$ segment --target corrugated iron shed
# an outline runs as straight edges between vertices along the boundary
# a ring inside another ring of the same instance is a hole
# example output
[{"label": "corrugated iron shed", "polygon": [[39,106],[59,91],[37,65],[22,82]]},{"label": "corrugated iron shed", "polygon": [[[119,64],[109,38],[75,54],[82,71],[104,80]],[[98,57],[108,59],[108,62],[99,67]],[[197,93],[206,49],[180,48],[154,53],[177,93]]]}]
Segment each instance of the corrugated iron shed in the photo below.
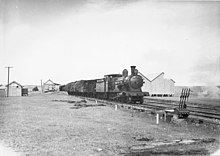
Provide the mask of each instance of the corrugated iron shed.
[{"label": "corrugated iron shed", "polygon": [[[150,92],[148,93],[152,96],[173,96],[175,92],[175,81],[172,79],[170,79],[164,78],[164,72],[160,72],[162,73],[156,75],[154,74],[150,74],[148,75],[152,75],[148,77],[140,73],[140,74],[143,78],[145,81],[144,85],[142,90],[145,92]],[[151,76],[154,75],[154,77]]]}]

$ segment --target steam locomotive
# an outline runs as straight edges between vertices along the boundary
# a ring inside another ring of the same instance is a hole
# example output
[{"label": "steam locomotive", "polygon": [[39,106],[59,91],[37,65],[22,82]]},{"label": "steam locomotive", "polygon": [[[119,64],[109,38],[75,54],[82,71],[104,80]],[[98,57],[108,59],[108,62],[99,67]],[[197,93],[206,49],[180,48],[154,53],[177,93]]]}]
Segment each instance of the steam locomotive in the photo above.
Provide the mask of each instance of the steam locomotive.
[{"label": "steam locomotive", "polygon": [[74,95],[88,97],[103,99],[129,103],[138,103],[142,104],[143,102],[143,97],[150,94],[147,92],[142,92],[142,87],[144,83],[143,79],[139,74],[138,76],[138,71],[135,66],[131,66],[131,73],[132,74],[128,75],[128,70],[126,69],[123,70],[122,74],[113,74],[105,75],[104,78],[99,79],[87,80],[82,80],[69,83],[64,86],[61,86],[60,90],[62,90],[67,91],[69,95]]}]

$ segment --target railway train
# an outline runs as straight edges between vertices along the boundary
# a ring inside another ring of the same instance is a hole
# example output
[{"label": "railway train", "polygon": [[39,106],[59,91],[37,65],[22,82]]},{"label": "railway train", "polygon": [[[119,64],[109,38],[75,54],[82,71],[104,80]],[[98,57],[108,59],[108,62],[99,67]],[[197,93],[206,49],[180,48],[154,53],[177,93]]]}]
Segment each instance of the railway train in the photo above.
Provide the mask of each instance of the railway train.
[{"label": "railway train", "polygon": [[142,92],[142,87],[144,83],[144,81],[142,77],[138,74],[138,69],[137,71],[136,66],[131,66],[131,73],[132,74],[128,75],[128,70],[126,69],[123,70],[122,74],[113,74],[105,75],[104,78],[87,80],[83,80],[72,82],[60,87],[60,90],[66,91],[69,95],[73,95],[80,96],[96,98],[116,101],[128,103],[138,103],[142,104],[143,102],[143,97],[149,95],[149,93],[147,92]]}]

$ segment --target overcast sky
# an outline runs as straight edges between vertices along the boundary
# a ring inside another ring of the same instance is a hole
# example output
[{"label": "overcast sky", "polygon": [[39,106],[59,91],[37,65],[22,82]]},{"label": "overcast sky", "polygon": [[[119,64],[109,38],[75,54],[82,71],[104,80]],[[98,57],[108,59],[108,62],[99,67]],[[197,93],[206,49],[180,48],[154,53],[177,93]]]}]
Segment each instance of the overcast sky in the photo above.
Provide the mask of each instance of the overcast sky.
[{"label": "overcast sky", "polygon": [[4,66],[12,66],[10,81],[14,80],[24,85],[40,85],[41,80],[46,81],[50,79],[57,83],[64,84],[75,80],[101,78],[106,74],[121,73],[124,68],[130,69],[130,65],[136,65],[140,72],[146,75],[164,72],[166,77],[171,78],[176,81],[176,85],[220,85],[220,2],[149,2],[138,0],[61,0],[0,0],[0,84],[7,84],[7,70]]}]

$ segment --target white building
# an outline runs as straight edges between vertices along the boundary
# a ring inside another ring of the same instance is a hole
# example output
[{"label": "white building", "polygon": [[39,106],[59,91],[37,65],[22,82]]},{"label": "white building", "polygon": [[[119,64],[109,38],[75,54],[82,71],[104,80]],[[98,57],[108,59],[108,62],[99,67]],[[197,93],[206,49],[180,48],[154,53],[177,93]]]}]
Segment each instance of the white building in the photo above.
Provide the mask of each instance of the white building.
[{"label": "white building", "polygon": [[7,89],[9,89],[9,95],[7,96],[22,96],[22,85],[15,81],[11,82],[9,85],[5,86],[7,87],[6,90],[6,95],[7,93]]},{"label": "white building", "polygon": [[175,81],[171,79],[164,78],[164,72],[161,73],[156,75],[155,74],[153,75],[146,76],[140,73],[139,73],[143,78],[145,82],[142,88],[142,91],[145,92],[149,92],[150,96],[173,96],[175,92]]},{"label": "white building", "polygon": [[43,86],[43,92],[50,92],[59,91],[59,88],[60,84],[55,83],[51,80],[50,79],[44,83]]}]

